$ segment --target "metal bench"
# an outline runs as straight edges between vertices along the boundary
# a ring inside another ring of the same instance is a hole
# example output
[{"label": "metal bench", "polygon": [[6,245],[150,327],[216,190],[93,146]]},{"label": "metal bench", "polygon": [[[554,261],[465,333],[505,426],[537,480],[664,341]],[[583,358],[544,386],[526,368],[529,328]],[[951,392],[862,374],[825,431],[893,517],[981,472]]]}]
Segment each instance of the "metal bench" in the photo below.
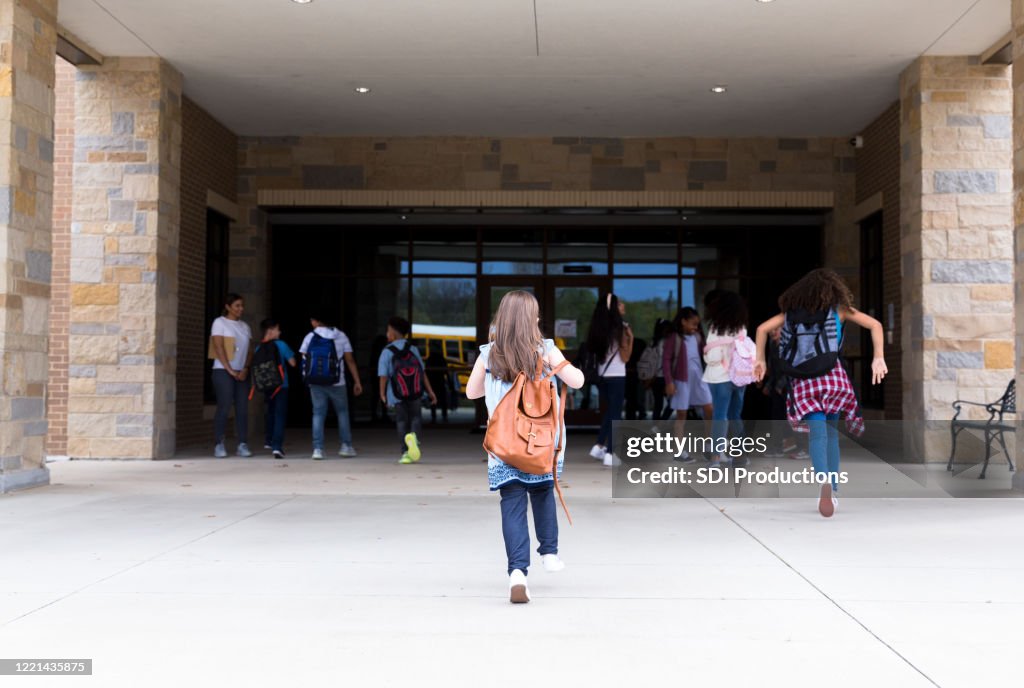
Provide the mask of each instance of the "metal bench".
[{"label": "metal bench", "polygon": [[[952,448],[946,470],[951,471],[955,454],[958,434],[966,429],[978,430],[984,434],[985,448],[985,456],[983,468],[979,478],[984,479],[989,463],[993,441],[998,440],[1006,457],[1010,472],[1016,470],[1004,439],[1004,432],[1015,433],[1016,426],[1014,422],[1005,420],[1004,415],[1015,414],[1015,381],[1011,380],[1001,398],[991,403],[985,403],[957,400],[952,404],[956,411],[951,423]],[[968,420],[959,418],[964,405],[983,407],[990,414],[987,420]]]}]

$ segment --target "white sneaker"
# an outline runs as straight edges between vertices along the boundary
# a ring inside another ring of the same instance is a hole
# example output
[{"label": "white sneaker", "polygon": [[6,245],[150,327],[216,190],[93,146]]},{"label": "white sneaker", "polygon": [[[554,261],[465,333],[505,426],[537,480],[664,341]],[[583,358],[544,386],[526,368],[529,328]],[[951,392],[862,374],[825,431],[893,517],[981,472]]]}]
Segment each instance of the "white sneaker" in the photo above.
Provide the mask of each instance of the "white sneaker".
[{"label": "white sneaker", "polygon": [[521,570],[517,569],[512,571],[509,578],[510,603],[528,603],[530,599],[527,583],[526,575]]},{"label": "white sneaker", "polygon": [[214,455],[215,458],[226,458],[228,454],[222,441],[221,443],[215,444]]},{"label": "white sneaker", "polygon": [[565,563],[554,553],[542,555],[541,559],[544,569],[549,572],[557,572],[563,570],[565,567]]},{"label": "white sneaker", "polygon": [[621,461],[615,454],[611,453],[605,453],[603,460],[603,465],[606,467],[615,467],[621,465]]},{"label": "white sneaker", "polygon": [[264,450],[272,450],[272,446],[269,444],[265,444],[263,447]]},{"label": "white sneaker", "polygon": [[338,453],[340,457],[348,458],[352,458],[358,456],[351,444],[342,444]]},{"label": "white sneaker", "polygon": [[325,458],[321,449],[314,449],[312,455],[312,459],[317,460],[321,460]]},{"label": "white sneaker", "polygon": [[606,448],[600,445],[595,444],[590,451],[590,456],[595,459],[599,460],[603,460],[606,453]]},{"label": "white sneaker", "polygon": [[833,495],[832,499],[833,509],[833,515],[835,512],[838,508],[839,499],[837,496]]},{"label": "white sneaker", "polygon": [[240,443],[237,448],[236,454],[240,457],[247,458],[253,455],[251,451],[245,443]]}]

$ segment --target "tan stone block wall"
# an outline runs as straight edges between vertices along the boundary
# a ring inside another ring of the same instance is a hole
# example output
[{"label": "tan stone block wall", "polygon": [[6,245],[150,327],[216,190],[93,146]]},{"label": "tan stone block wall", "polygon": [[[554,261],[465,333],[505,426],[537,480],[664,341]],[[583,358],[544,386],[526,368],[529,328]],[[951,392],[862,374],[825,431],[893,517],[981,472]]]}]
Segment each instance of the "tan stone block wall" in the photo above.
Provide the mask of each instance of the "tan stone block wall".
[{"label": "tan stone block wall", "polygon": [[[1020,68],[1020,56],[1024,55],[1024,0],[1012,0],[1013,52],[1019,69],[1012,70],[1013,92],[1013,199],[1014,231],[1018,253],[1015,257],[1015,269],[1014,291],[1016,304],[1024,304],[1024,250],[1024,196],[1024,69]],[[1015,336],[1015,365],[1018,395],[1024,384],[1024,317],[1017,317]],[[1024,471],[1021,467],[1024,456],[1024,442],[1016,441],[1016,464],[1018,468],[1013,480],[1014,488],[1024,491]]]},{"label": "tan stone block wall", "polygon": [[[904,418],[936,421],[953,417],[951,402],[955,397],[988,401],[999,397],[1014,374],[1012,344],[1015,330],[1013,301],[1009,292],[1014,275],[1012,191],[1012,95],[1009,69],[998,65],[981,65],[971,57],[931,57],[918,59],[901,77],[903,167],[902,172],[901,252],[903,261]],[[912,455],[933,460],[943,459],[941,447],[932,447],[923,435],[912,442]]]},{"label": "tan stone block wall", "polygon": [[0,0],[0,492],[46,481],[44,443],[47,430],[45,402],[47,331],[52,264],[51,243],[54,144],[53,139],[57,0],[37,0],[25,3],[12,0]]},{"label": "tan stone block wall", "polygon": [[178,276],[177,272],[180,217],[181,76],[166,63],[156,58],[108,58],[102,66],[81,67],[75,84],[77,112],[73,176],[69,356],[68,453],[75,457],[104,458],[160,458],[174,454]]}]

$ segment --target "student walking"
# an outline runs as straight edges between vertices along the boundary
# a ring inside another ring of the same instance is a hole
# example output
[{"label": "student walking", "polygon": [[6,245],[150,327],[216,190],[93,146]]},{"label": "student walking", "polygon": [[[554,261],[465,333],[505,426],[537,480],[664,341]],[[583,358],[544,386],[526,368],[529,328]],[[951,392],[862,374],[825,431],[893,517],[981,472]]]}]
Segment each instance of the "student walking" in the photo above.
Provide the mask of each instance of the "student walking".
[{"label": "student walking", "polygon": [[594,458],[603,461],[604,466],[611,467],[619,464],[619,460],[614,453],[613,422],[622,419],[626,377],[626,365],[632,354],[634,336],[628,324],[623,319],[626,310],[625,303],[609,292],[605,297],[598,302],[594,309],[585,345],[587,351],[597,363],[600,379],[598,386],[600,402],[604,410],[597,441],[589,453]]},{"label": "student walking", "polygon": [[217,402],[214,423],[215,442],[214,457],[219,458],[228,457],[224,442],[229,411],[234,407],[236,435],[238,442],[236,452],[239,457],[251,457],[252,453],[248,446],[248,395],[250,386],[247,380],[252,357],[252,334],[250,326],[240,319],[244,312],[244,299],[236,293],[230,293],[225,297],[223,314],[212,322],[209,357],[213,359],[212,381]]},{"label": "student walking", "polygon": [[313,449],[312,460],[324,460],[324,427],[329,404],[333,405],[338,422],[340,446],[338,455],[345,458],[358,456],[353,447],[346,380],[341,364],[343,360],[353,379],[353,395],[360,396],[363,390],[351,343],[345,333],[331,325],[318,312],[310,320],[312,331],[305,336],[299,350],[303,358],[303,377],[309,389],[313,409],[312,428]]},{"label": "student walking", "polygon": [[[706,344],[704,348],[706,367],[703,374],[703,381],[707,383],[711,393],[712,405],[712,434],[717,447],[730,437],[739,437],[743,435],[741,416],[744,398],[745,386],[735,382],[731,373],[740,340],[747,340],[747,308],[742,298],[737,293],[726,291],[717,291],[713,300],[709,300],[707,317],[709,328]],[[717,452],[712,460],[711,466],[730,465],[730,460],[725,453]],[[744,458],[731,463],[738,466],[747,464],[748,460]]]},{"label": "student walking", "polygon": [[286,366],[293,368],[297,366],[295,354],[286,342],[280,339],[281,331],[278,321],[268,318],[261,321],[262,340],[255,350],[252,369],[253,391],[261,387],[264,394],[265,445],[263,449],[270,449],[275,459],[284,459],[283,445],[287,418],[289,380]]},{"label": "student walking", "polygon": [[[672,330],[665,340],[662,357],[662,369],[665,382],[665,392],[670,398],[670,408],[675,411],[678,425],[685,421],[688,409],[697,408],[702,410],[706,429],[710,434],[713,410],[711,391],[704,379],[699,313],[693,307],[684,307],[679,309],[672,323]],[[685,462],[694,461],[687,452],[680,457]]]},{"label": "student walking", "polygon": [[788,405],[788,418],[797,430],[809,432],[809,449],[815,473],[822,482],[817,503],[819,514],[831,518],[838,506],[838,483],[839,461],[838,419],[842,414],[850,432],[855,435],[863,433],[863,422],[853,388],[839,358],[846,324],[852,322],[870,331],[873,347],[872,384],[879,384],[888,372],[884,359],[883,329],[880,322],[854,308],[852,293],[837,273],[827,269],[818,269],[809,273],[783,293],[779,300],[780,313],[761,324],[757,330],[757,360],[754,367],[755,377],[760,380],[765,374],[765,350],[768,333],[777,328],[782,328],[779,346],[781,367],[792,379]]},{"label": "student walking", "polygon": [[379,397],[387,407],[393,409],[402,453],[398,462],[403,465],[418,462],[422,456],[418,438],[422,431],[421,400],[425,389],[432,406],[437,404],[437,397],[425,372],[423,360],[418,350],[407,338],[411,328],[409,321],[397,316],[389,318],[386,334],[389,344],[382,350],[378,361]]},{"label": "student walking", "polygon": [[[584,373],[568,363],[551,339],[544,339],[539,328],[539,308],[533,293],[517,290],[506,294],[502,299],[493,321],[489,343],[482,346],[467,384],[466,393],[469,400],[484,397],[490,418],[521,373],[535,380],[539,357],[545,374],[556,373],[558,380],[576,390],[584,385]],[[535,531],[539,542],[538,552],[545,570],[553,573],[565,567],[558,555],[558,527],[554,493],[554,472],[540,475],[520,471],[488,451],[488,476],[490,491],[500,491],[502,526],[508,567],[510,602],[523,603],[530,601],[527,578],[530,561],[530,538],[527,517],[527,500],[532,507]],[[557,473],[562,473],[566,437],[563,424],[558,430],[561,448],[555,460]],[[553,402],[557,414],[559,401],[557,395]]]}]

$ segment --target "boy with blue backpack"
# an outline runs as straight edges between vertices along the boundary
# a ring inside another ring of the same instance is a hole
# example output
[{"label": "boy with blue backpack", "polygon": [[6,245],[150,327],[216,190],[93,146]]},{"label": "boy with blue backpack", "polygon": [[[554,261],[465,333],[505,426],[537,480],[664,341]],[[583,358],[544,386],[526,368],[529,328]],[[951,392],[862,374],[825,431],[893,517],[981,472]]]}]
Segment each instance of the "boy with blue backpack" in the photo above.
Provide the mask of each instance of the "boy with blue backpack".
[{"label": "boy with blue backpack", "polygon": [[396,315],[389,319],[386,333],[388,344],[381,353],[378,363],[379,389],[380,398],[389,408],[393,408],[402,450],[400,465],[418,462],[421,456],[418,435],[421,431],[421,399],[425,391],[434,406],[437,402],[437,398],[424,372],[425,368],[421,355],[407,338],[411,328],[409,321]]},{"label": "boy with blue backpack", "polygon": [[324,426],[329,403],[334,406],[338,421],[340,444],[339,456],[347,458],[355,457],[356,453],[352,446],[351,426],[348,411],[348,398],[345,378],[341,365],[343,360],[353,378],[353,393],[358,397],[363,391],[351,344],[345,333],[330,325],[321,318],[311,316],[310,321],[313,331],[306,335],[299,350],[303,357],[303,378],[309,389],[313,407],[313,425],[312,429],[313,449],[312,459],[323,460]]}]

